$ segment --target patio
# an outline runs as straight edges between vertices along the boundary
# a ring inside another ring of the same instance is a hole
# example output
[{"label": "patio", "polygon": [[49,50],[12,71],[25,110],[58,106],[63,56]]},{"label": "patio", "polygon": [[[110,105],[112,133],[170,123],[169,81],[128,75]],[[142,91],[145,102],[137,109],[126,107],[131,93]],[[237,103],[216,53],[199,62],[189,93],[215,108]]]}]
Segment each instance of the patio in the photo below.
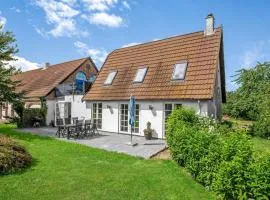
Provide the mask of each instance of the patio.
[{"label": "patio", "polygon": [[157,139],[149,140],[145,140],[145,137],[133,136],[133,142],[137,142],[137,145],[133,147],[126,144],[130,141],[130,135],[119,134],[115,133],[105,132],[99,131],[100,136],[95,136],[83,139],[74,139],[58,138],[55,134],[58,128],[44,127],[39,128],[30,128],[16,129],[22,133],[25,132],[30,132],[37,135],[53,137],[61,140],[73,142],[92,147],[121,153],[125,153],[134,156],[142,157],[148,159],[155,155],[167,147],[165,140]]}]

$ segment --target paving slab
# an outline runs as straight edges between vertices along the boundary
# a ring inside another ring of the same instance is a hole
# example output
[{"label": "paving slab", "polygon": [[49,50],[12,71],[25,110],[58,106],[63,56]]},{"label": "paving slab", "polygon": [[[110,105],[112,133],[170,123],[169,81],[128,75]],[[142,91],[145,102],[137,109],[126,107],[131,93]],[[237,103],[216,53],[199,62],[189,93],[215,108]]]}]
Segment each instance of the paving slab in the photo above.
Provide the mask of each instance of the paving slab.
[{"label": "paving slab", "polygon": [[60,140],[73,142],[88,146],[102,149],[115,152],[124,153],[134,156],[142,157],[148,159],[155,155],[166,148],[167,148],[166,141],[161,139],[157,139],[147,140],[143,137],[137,136],[133,136],[133,143],[137,143],[137,145],[133,146],[127,144],[130,140],[130,135],[99,131],[100,135],[87,138],[83,139],[74,139],[58,138],[55,134],[57,130],[56,128],[46,127],[41,127],[39,128],[30,128],[16,129],[22,133],[25,132],[29,132],[33,134],[52,137],[60,139]]}]

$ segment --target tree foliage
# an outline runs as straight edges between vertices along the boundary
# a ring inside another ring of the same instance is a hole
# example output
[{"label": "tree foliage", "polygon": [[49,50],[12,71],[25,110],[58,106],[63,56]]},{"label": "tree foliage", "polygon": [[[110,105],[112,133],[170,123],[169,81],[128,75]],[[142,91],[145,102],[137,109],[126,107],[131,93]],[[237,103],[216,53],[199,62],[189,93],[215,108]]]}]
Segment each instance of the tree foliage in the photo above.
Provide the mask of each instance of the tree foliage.
[{"label": "tree foliage", "polygon": [[233,117],[246,119],[251,120],[257,120],[260,116],[262,109],[261,107],[264,103],[269,97],[270,79],[270,62],[263,63],[258,63],[254,68],[246,69],[242,69],[237,72],[235,82],[240,86],[236,91],[227,93],[227,102],[224,106],[224,113],[229,115]]},{"label": "tree foliage", "polygon": [[190,110],[186,108],[181,108],[173,111],[169,117],[167,122],[166,139],[172,158],[181,166],[186,168],[195,180],[199,182],[209,190],[216,192],[218,196],[217,199],[226,199],[230,200],[237,199],[270,199],[270,157],[268,153],[254,152],[252,142],[247,134],[243,131],[232,129],[221,124],[216,124],[208,118],[204,118],[196,115],[194,110]]},{"label": "tree foliage", "polygon": [[13,34],[11,32],[7,32],[3,31],[2,26],[0,26],[0,102],[5,102],[5,101],[9,102],[13,102],[18,100],[21,96],[21,94],[16,94],[15,92],[15,88],[18,83],[11,80],[11,76],[19,71],[14,67],[8,65],[9,60],[10,61],[16,60],[14,58],[14,54],[18,52],[17,46],[15,43],[16,41]]}]

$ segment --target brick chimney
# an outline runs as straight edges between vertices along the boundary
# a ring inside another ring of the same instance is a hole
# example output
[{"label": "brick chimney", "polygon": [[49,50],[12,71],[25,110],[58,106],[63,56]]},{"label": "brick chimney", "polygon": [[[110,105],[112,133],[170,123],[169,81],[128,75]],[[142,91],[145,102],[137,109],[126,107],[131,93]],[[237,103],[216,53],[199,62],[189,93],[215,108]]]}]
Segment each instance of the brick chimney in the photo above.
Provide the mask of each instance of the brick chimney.
[{"label": "brick chimney", "polygon": [[207,15],[206,20],[205,35],[205,36],[212,35],[214,32],[215,26],[214,28],[215,19],[213,14],[211,13]]}]

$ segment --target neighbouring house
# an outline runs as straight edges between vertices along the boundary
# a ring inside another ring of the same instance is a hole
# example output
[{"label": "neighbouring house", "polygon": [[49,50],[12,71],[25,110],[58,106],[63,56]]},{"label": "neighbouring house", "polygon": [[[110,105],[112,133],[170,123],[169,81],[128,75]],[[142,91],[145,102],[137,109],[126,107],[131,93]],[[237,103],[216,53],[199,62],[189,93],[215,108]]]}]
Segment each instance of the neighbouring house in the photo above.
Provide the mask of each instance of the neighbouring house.
[{"label": "neighbouring house", "polygon": [[[91,117],[90,113],[86,107],[86,103],[81,101],[83,96],[95,79],[98,72],[98,70],[91,58],[87,57],[58,64],[51,65],[46,63],[45,67],[20,73],[13,76],[12,80],[21,82],[16,89],[17,92],[25,91],[25,108],[41,108],[41,101],[45,101],[48,109],[47,111],[46,124],[48,125],[53,121],[55,125],[58,119],[64,119],[64,124],[71,124],[73,118],[82,119]],[[8,115],[8,111],[6,111],[6,115]]]},{"label": "neighbouring house", "polygon": [[133,133],[142,136],[148,120],[155,132],[155,137],[161,138],[165,138],[165,128],[166,120],[172,110],[178,107],[185,106],[193,107],[199,114],[217,119],[221,119],[222,114],[221,107],[222,102],[226,102],[225,89],[225,72],[223,46],[223,27],[214,28],[214,16],[210,13],[206,18],[206,25],[205,30],[159,40],[124,48],[117,49],[109,54],[102,67],[97,78],[94,82],[90,89],[82,99],[87,102],[87,107],[91,112],[92,119],[102,131],[106,131],[126,134],[130,133],[131,129],[128,123],[129,117],[129,99],[132,94],[136,100],[136,121]]}]

